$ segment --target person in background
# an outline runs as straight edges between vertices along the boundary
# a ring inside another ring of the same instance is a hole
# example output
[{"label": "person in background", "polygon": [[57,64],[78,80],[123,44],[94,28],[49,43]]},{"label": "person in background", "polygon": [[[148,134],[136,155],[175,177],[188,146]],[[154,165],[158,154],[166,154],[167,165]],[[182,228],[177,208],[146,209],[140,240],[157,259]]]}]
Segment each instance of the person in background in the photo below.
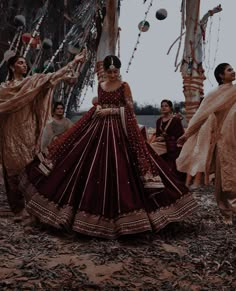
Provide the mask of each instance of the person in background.
[{"label": "person in background", "polygon": [[43,132],[41,144],[41,150],[42,152],[46,152],[46,150],[49,144],[57,138],[63,133],[70,128],[73,124],[68,118],[64,117],[65,105],[61,102],[55,102],[53,106],[52,115],[52,121],[49,122],[44,129]]},{"label": "person in background", "polygon": [[177,141],[179,137],[183,135],[184,129],[180,118],[173,115],[173,103],[169,100],[165,99],[161,101],[161,116],[156,122],[156,131],[155,138],[150,144],[160,157],[165,160],[172,172],[176,175],[183,181],[185,181],[186,175],[177,171],[176,164],[176,160],[180,154],[181,148],[177,146]]},{"label": "person in background", "polygon": [[232,84],[235,79],[235,72],[231,66],[225,62],[217,66],[214,73],[217,81],[219,85],[217,89],[207,95],[203,100],[199,108],[190,121],[187,129],[183,135],[179,138],[178,143],[184,146],[177,161],[177,168],[181,171],[188,173],[193,176],[200,172],[206,173],[206,175],[215,174],[215,192],[216,200],[225,224],[233,224],[233,214],[236,213],[236,122],[236,86]]},{"label": "person in background", "polygon": [[25,204],[23,195],[19,188],[19,175],[27,164],[32,161],[34,157],[40,150],[42,133],[47,121],[51,115],[51,106],[53,91],[58,82],[62,80],[67,81],[73,79],[71,72],[78,64],[83,62],[85,58],[85,52],[75,56],[74,60],[56,72],[45,74],[35,74],[25,77],[27,73],[28,69],[26,61],[22,56],[16,55],[9,59],[8,64],[8,80],[0,85],[0,155],[4,176],[4,182],[9,205],[12,211],[20,217],[23,212]]}]

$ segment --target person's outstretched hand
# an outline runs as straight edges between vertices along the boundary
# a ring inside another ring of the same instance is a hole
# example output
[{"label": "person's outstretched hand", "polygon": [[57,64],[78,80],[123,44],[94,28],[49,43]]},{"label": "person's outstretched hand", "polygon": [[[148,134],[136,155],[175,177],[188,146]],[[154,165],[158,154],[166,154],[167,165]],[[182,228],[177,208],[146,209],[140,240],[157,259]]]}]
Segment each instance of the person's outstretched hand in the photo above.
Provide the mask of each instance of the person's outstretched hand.
[{"label": "person's outstretched hand", "polygon": [[76,55],[75,54],[74,61],[76,63],[83,63],[85,61],[86,57],[86,50],[84,50],[86,49],[82,50],[82,52]]}]

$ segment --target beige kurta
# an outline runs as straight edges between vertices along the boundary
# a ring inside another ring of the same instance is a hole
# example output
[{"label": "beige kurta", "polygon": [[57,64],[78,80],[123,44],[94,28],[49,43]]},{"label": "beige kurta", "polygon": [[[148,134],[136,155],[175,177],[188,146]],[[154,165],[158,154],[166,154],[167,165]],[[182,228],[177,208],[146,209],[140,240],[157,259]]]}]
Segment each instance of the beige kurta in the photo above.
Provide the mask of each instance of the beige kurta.
[{"label": "beige kurta", "polygon": [[184,145],[180,155],[177,161],[178,170],[188,173],[194,176],[197,172],[204,172],[209,174],[214,172],[218,178],[216,185],[216,196],[220,199],[220,193],[230,193],[230,197],[235,199],[230,201],[228,205],[231,210],[236,211],[236,86],[229,84],[219,85],[217,89],[205,97],[201,105],[196,113],[191,120],[187,129],[186,132],[188,139]]},{"label": "beige kurta", "polygon": [[42,133],[47,121],[51,114],[51,98],[55,85],[67,75],[68,65],[55,73],[47,74],[35,74],[20,81],[16,82],[6,82],[0,85],[0,149],[1,160],[8,176],[18,175],[25,166],[32,160],[36,153],[40,150],[40,146]]},{"label": "beige kurta", "polygon": [[22,81],[17,83],[13,83],[7,82],[1,85],[0,90],[0,109],[1,131],[1,148],[2,162],[6,171],[9,176],[17,175],[33,158],[39,147],[39,142],[43,128],[50,112],[51,104],[52,86],[50,83],[50,75],[41,75],[37,74],[27,78]]},{"label": "beige kurta", "polygon": [[0,158],[4,172],[4,180],[8,201],[12,211],[16,213],[21,211],[24,207],[24,201],[23,196],[19,188],[19,175],[26,165],[31,162],[36,154],[40,151],[40,147],[42,132],[51,113],[51,99],[54,87],[59,80],[68,79],[67,72],[74,64],[73,62],[54,73],[48,74],[35,74],[20,81],[12,81],[1,84],[0,89]]}]

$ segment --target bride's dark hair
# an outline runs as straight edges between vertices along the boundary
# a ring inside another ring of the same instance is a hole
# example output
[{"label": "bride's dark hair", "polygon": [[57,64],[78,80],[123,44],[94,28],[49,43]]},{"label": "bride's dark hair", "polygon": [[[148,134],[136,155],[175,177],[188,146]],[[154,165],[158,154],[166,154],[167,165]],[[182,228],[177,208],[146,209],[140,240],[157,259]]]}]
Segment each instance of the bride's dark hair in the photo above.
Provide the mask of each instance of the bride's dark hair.
[{"label": "bride's dark hair", "polygon": [[121,62],[119,58],[117,56],[113,55],[108,55],[110,56],[106,56],[103,62],[104,69],[107,70],[113,65],[116,69],[120,69],[121,67]]}]

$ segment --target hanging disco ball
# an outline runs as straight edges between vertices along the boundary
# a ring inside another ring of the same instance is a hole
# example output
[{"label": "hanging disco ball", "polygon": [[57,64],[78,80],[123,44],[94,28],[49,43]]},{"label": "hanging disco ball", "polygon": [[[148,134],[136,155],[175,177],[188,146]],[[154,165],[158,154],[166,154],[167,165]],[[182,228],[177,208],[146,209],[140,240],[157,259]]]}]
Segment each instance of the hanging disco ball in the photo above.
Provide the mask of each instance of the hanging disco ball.
[{"label": "hanging disco ball", "polygon": [[157,10],[156,14],[156,18],[159,20],[164,20],[167,16],[168,14],[166,9],[162,8],[162,9]]},{"label": "hanging disco ball", "polygon": [[141,21],[138,26],[139,30],[142,32],[147,32],[149,30],[150,26],[149,22],[147,21]]}]

